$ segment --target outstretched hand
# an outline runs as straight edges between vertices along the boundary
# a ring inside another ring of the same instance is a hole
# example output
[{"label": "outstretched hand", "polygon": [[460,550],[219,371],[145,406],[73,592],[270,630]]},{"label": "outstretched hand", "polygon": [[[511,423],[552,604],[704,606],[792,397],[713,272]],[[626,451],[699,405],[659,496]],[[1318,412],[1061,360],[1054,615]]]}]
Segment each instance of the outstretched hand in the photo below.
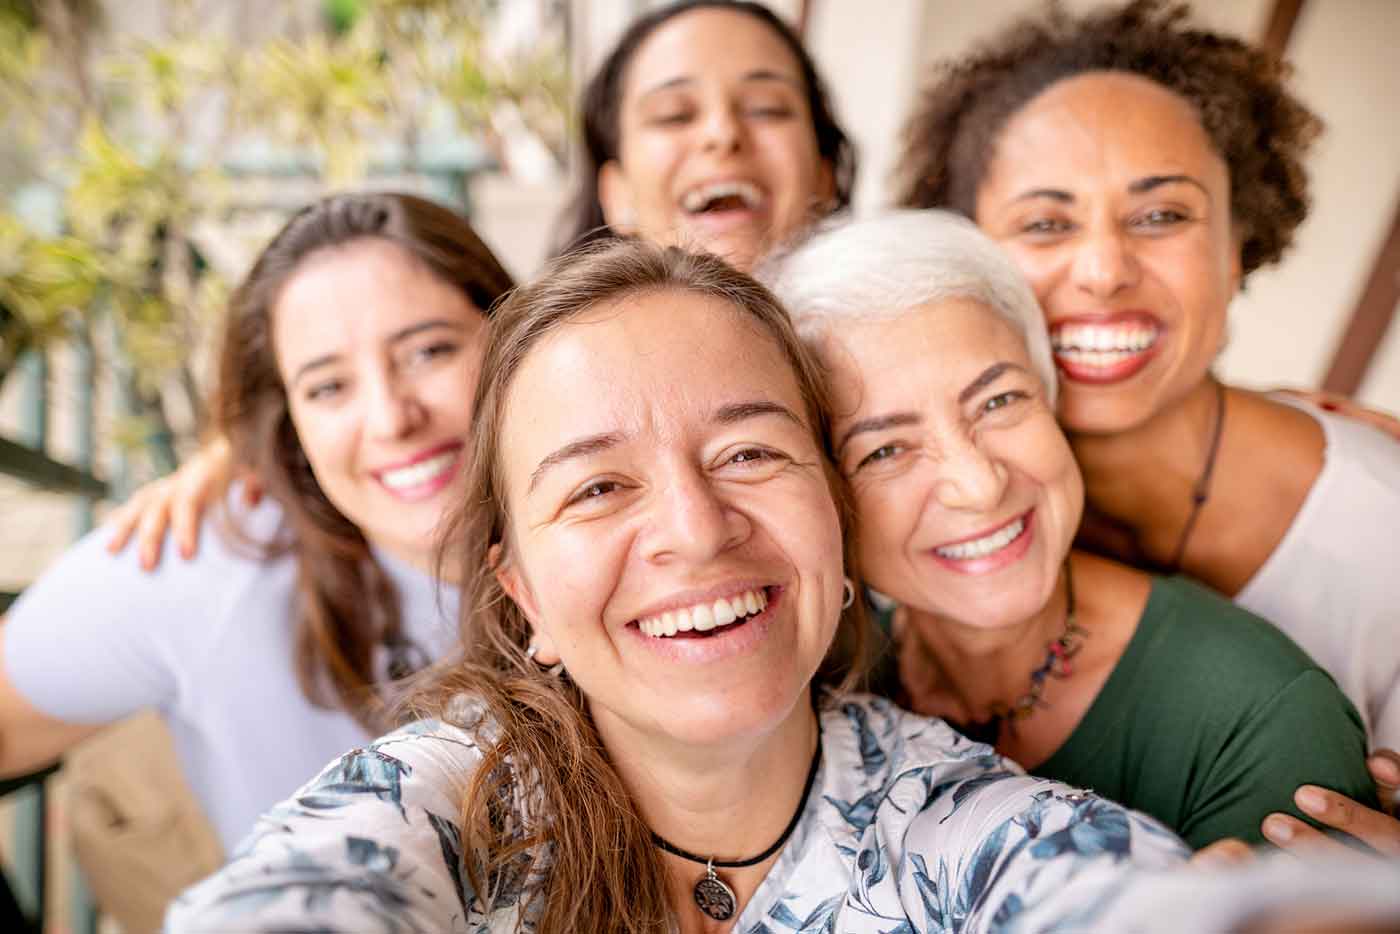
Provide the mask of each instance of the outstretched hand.
[{"label": "outstretched hand", "polygon": [[[197,554],[199,531],[208,508],[222,496],[231,476],[233,457],[228,441],[220,438],[204,447],[174,473],[142,486],[124,503],[105,516],[104,525],[113,532],[106,547],[112,555],[121,552],[134,537],[143,569],[150,571],[157,567],[167,535],[173,535],[180,555],[187,561]],[[247,505],[254,506],[261,500],[262,491],[254,476],[242,476],[242,496]]]}]

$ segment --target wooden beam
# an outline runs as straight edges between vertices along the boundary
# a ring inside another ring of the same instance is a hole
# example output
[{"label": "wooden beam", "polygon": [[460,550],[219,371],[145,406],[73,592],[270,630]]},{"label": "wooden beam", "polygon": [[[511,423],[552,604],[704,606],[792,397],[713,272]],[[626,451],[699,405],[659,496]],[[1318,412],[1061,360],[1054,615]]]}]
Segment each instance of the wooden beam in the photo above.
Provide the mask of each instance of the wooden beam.
[{"label": "wooden beam", "polygon": [[1398,200],[1390,227],[1377,256],[1364,289],[1339,342],[1323,384],[1325,390],[1346,395],[1353,395],[1362,384],[1377,349],[1381,344],[1400,304],[1400,202]]},{"label": "wooden beam", "polygon": [[48,491],[104,497],[108,494],[106,484],[89,473],[69,465],[53,460],[41,452],[0,436],[0,474],[5,474]]},{"label": "wooden beam", "polygon": [[1268,23],[1260,42],[1261,47],[1282,59],[1285,54],[1299,17],[1305,4],[1305,0],[1274,0]]}]

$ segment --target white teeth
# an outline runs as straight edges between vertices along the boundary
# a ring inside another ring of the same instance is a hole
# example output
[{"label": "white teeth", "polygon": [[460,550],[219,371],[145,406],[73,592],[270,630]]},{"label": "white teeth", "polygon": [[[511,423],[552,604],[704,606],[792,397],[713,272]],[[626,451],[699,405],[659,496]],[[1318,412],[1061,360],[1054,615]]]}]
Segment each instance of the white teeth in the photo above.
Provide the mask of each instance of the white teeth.
[{"label": "white teeth", "polygon": [[711,630],[717,625],[711,605],[703,604],[694,607],[690,610],[695,632],[703,632]]},{"label": "white teeth", "polygon": [[1144,351],[1154,345],[1160,333],[1157,327],[1141,325],[1115,326],[1089,325],[1064,325],[1054,329],[1051,336],[1052,346],[1056,355],[1066,361],[1081,364],[1107,366],[1121,361],[1130,355]]},{"label": "white teeth", "polygon": [[454,449],[404,468],[383,471],[378,475],[383,484],[393,490],[400,490],[414,487],[435,479],[456,462],[458,452]]},{"label": "white teeth", "polygon": [[746,181],[736,180],[704,184],[690,190],[682,198],[682,206],[687,212],[696,213],[704,210],[716,201],[723,198],[737,197],[742,200],[747,209],[757,209],[763,202],[763,193],[755,184]]},{"label": "white teeth", "polygon": [[988,556],[1002,549],[1018,538],[1024,529],[1024,519],[1019,518],[1002,528],[982,538],[967,542],[935,548],[935,552],[942,557],[954,560],[969,560]]},{"label": "white teeth", "polygon": [[732,624],[745,618],[762,612],[767,607],[767,596],[761,588],[730,597],[666,612],[658,616],[650,617],[638,621],[639,629],[648,636],[663,638],[690,631],[705,632]]}]

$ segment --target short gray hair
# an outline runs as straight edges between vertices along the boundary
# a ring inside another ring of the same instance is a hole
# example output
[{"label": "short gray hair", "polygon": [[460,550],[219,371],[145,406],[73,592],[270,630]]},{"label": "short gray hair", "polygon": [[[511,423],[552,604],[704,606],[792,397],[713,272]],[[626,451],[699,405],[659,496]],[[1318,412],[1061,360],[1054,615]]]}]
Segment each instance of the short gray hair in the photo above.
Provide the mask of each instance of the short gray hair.
[{"label": "short gray hair", "polygon": [[1001,316],[1022,336],[1031,364],[1043,383],[1050,403],[1055,404],[1057,376],[1044,317],[1031,289],[1012,259],[965,217],[940,210],[896,210],[859,220],[845,219],[829,222],[788,250],[766,261],[755,273],[774,292],[793,317],[800,335],[809,340],[835,331],[843,320],[896,318],[916,308],[954,298],[976,300]]}]

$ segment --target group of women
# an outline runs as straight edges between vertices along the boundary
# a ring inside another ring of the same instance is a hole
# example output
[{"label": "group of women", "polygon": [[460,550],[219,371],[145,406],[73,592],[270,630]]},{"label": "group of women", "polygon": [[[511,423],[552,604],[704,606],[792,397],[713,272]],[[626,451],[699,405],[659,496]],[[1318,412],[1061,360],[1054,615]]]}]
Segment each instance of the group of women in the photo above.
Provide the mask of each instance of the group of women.
[{"label": "group of women", "polygon": [[[654,11],[627,30],[582,97],[586,174],[563,255],[518,289],[462,219],[410,195],[336,195],[298,213],[264,251],[231,302],[214,411],[225,441],[134,511],[159,528],[169,506],[195,515],[208,477],[249,476],[263,502],[221,487],[229,529],[150,572],[90,536],[29,590],[0,630],[0,766],[17,771],[55,758],[102,723],[156,705],[171,724],[187,775],[234,858],[172,906],[170,929],[853,931],[1233,924],[1232,902],[1198,894],[1246,876],[1194,877],[1192,900],[1171,898],[1190,847],[1327,844],[1318,827],[1346,830],[1355,844],[1400,857],[1400,828],[1376,793],[1398,764],[1367,750],[1400,746],[1400,645],[1387,612],[1400,598],[1380,537],[1400,511],[1400,445],[1376,430],[1306,405],[1223,386],[1211,375],[1229,301],[1252,270],[1279,259],[1307,206],[1302,157],[1317,122],[1284,88],[1281,66],[1240,42],[1193,31],[1175,8],[1144,0],[1074,20],[1054,13],[1019,24],[933,77],[911,120],[903,166],[905,210],[846,220],[855,159],[812,62],[791,30],[760,4],[688,1]],[[1264,909],[1324,891],[1362,919],[1393,911],[1394,863],[1367,863],[1342,875],[1296,875]]]}]

